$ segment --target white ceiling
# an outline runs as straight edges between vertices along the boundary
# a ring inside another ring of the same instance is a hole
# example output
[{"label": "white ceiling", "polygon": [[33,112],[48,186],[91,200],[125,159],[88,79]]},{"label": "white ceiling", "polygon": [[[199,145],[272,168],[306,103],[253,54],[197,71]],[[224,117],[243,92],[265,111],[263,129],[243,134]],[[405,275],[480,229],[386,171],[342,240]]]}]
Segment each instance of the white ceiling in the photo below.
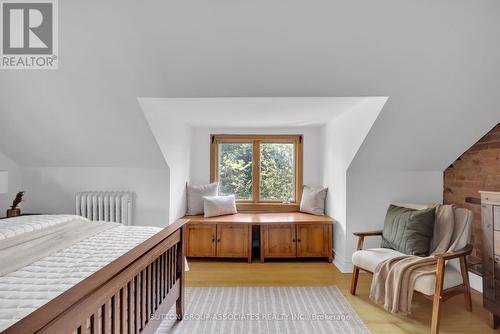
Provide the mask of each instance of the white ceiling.
[{"label": "white ceiling", "polygon": [[139,102],[148,100],[148,106],[165,113],[170,117],[184,122],[193,127],[229,128],[233,127],[240,128],[254,128],[312,126],[324,125],[339,115],[352,109],[361,104],[371,100],[386,99],[385,97],[297,97],[250,98],[140,98]]},{"label": "white ceiling", "polygon": [[60,69],[55,71],[0,71],[0,150],[22,166],[93,166],[164,167],[164,160],[137,101],[138,97],[182,98],[209,97],[389,96],[389,100],[371,130],[351,166],[355,168],[442,170],[499,120],[500,93],[500,0],[290,0],[285,2],[281,0],[151,0],[146,2],[131,0],[59,0],[60,54]]}]

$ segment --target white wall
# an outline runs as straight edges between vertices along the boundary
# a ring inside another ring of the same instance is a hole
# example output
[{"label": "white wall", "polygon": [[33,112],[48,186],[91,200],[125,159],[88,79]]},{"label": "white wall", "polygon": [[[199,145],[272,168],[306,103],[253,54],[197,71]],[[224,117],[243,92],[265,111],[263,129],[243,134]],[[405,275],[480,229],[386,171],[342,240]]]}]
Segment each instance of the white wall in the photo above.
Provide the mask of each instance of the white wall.
[{"label": "white wall", "polygon": [[191,170],[190,175],[192,184],[203,184],[209,182],[210,176],[210,134],[302,134],[304,142],[304,167],[304,184],[318,187],[323,185],[321,174],[323,159],[323,142],[321,134],[321,127],[312,126],[310,127],[291,127],[269,128],[194,128],[192,131],[191,162]]},{"label": "white wall", "polygon": [[100,190],[133,191],[136,195],[134,225],[165,226],[169,223],[168,214],[169,184],[168,169],[120,168],[109,168],[101,167],[89,168],[48,167],[44,168],[22,168],[22,178],[26,193],[22,208],[24,212],[54,214],[75,214],[75,193],[81,191]]},{"label": "white wall", "polygon": [[[23,191],[22,186],[20,169],[18,165],[11,159],[1,152],[0,153],[0,170],[4,171],[8,171],[8,193],[4,194],[0,194],[0,217],[4,217],[6,213],[7,208],[10,207],[15,196],[18,191]],[[24,206],[24,202],[20,206],[22,209]]]},{"label": "white wall", "polygon": [[191,137],[191,127],[162,108],[161,99],[148,99],[138,98],[139,102],[159,147],[169,168],[169,219],[171,223],[180,217],[184,216],[186,209],[186,183],[189,182]]},{"label": "white wall", "polygon": [[346,256],[345,251],[347,227],[348,222],[346,218],[346,175],[348,167],[387,100],[384,96],[379,98],[368,98],[362,101],[356,106],[350,110],[345,112],[329,122],[322,128],[322,141],[324,142],[322,174],[323,182],[329,188],[326,207],[326,213],[336,220],[333,231],[334,235],[334,250],[335,254],[334,261],[337,266],[342,267]]},{"label": "white wall", "polygon": [[[415,203],[426,204],[442,202],[443,186],[443,172],[433,171],[428,172],[422,171],[357,172],[348,170],[347,174],[346,213],[346,240],[345,257],[336,263],[341,271],[348,272],[352,270],[351,256],[355,249],[356,240],[352,233],[358,231],[382,230],[387,207],[392,203]],[[366,238],[366,247],[380,247],[380,237]]]}]

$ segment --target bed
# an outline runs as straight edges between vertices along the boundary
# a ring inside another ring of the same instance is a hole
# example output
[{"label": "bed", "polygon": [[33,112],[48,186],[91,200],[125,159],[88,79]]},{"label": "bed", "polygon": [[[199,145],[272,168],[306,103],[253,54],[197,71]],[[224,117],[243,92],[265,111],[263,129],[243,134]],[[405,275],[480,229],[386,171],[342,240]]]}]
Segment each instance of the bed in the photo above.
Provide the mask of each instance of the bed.
[{"label": "bed", "polygon": [[0,220],[0,333],[153,333],[175,303],[178,320],[182,319],[184,297],[184,225],[188,220],[181,219],[163,229],[154,227],[128,226],[114,223],[92,222],[82,217],[70,215],[38,215]]}]

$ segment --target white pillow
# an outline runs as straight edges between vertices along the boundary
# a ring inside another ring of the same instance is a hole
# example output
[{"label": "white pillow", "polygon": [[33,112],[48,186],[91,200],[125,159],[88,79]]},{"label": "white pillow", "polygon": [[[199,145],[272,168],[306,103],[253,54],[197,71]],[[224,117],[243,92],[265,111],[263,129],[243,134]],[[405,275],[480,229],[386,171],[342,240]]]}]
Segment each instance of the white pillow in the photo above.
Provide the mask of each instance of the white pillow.
[{"label": "white pillow", "polygon": [[235,195],[230,195],[226,196],[204,196],[204,217],[212,217],[237,213],[236,203],[235,199]]},{"label": "white pillow", "polygon": [[300,205],[300,211],[303,212],[312,214],[317,215],[325,215],[325,202],[327,194],[328,188],[313,188],[304,184],[302,197]]},{"label": "white pillow", "polygon": [[216,196],[218,192],[218,183],[211,183],[204,185],[187,185],[187,215],[196,215],[203,214],[204,210],[203,197],[206,196]]}]

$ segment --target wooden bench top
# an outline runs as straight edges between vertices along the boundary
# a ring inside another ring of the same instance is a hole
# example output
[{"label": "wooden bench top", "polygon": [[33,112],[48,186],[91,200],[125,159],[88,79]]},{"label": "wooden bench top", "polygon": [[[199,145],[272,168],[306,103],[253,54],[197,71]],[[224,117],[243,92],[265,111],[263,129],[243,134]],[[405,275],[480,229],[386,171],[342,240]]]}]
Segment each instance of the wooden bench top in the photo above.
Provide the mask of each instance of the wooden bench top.
[{"label": "wooden bench top", "polygon": [[281,213],[240,213],[215,217],[206,218],[202,215],[192,216],[187,216],[183,217],[190,220],[189,223],[210,223],[253,224],[278,224],[282,223],[305,224],[333,224],[335,220],[328,216],[320,216],[298,212],[283,212]]}]

